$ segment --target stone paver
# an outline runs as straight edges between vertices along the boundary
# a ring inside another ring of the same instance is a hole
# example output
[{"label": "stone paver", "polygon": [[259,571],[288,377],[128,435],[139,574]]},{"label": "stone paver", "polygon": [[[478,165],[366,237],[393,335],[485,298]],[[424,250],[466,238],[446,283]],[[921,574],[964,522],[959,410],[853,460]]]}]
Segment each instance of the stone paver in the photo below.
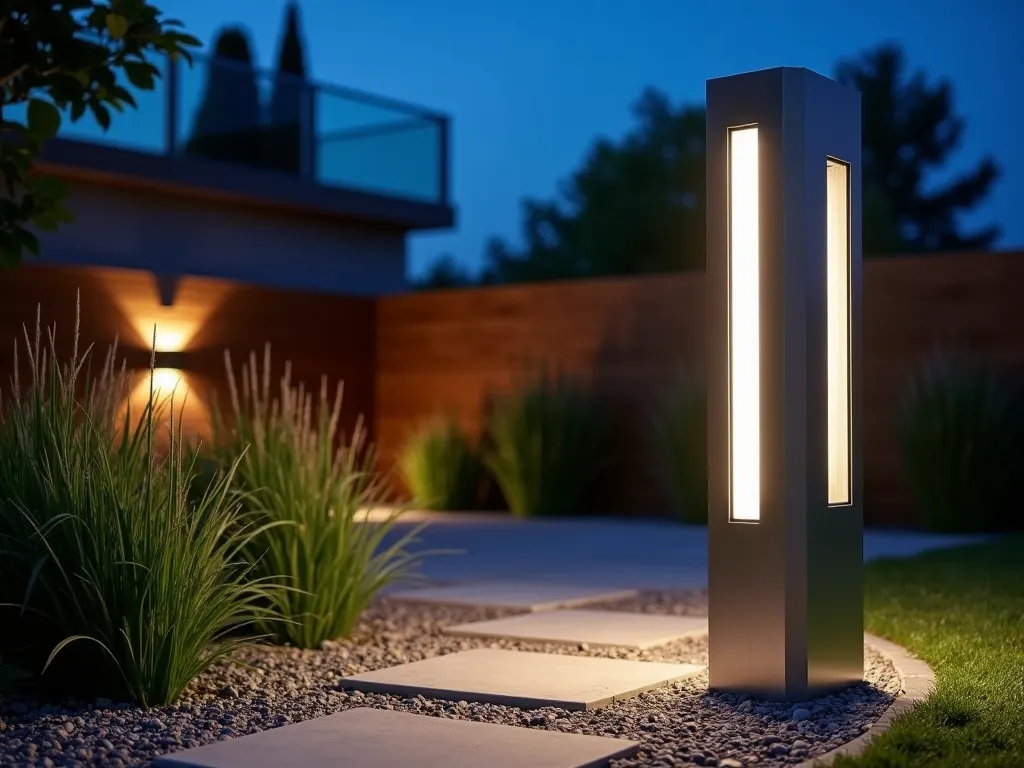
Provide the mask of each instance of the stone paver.
[{"label": "stone paver", "polygon": [[483,608],[521,609],[527,611],[543,611],[577,606],[600,601],[620,599],[634,596],[637,590],[595,586],[524,581],[484,581],[476,583],[459,584],[441,587],[409,590],[390,594],[387,598],[394,600],[451,605],[462,605]]},{"label": "stone paver", "polygon": [[707,633],[708,625],[707,617],[661,615],[591,610],[555,610],[452,626],[443,630],[449,634],[462,636],[510,638],[524,641],[562,643],[573,645],[584,643],[593,646],[612,646],[643,650],[683,638]]},{"label": "stone paver", "polygon": [[637,743],[625,740],[448,719],[388,711],[360,708],[160,757],[155,762],[156,768],[308,768],[312,766],[336,766],[340,768],[390,768],[413,765],[429,768],[588,768],[607,765],[608,760],[627,756],[637,751]]},{"label": "stone paver", "polygon": [[608,705],[613,701],[627,699],[645,691],[698,674],[704,669],[698,665],[648,662],[488,649],[475,649],[343,678],[339,685],[361,691],[411,696],[419,694],[431,698],[499,704],[527,709],[554,707],[570,710],[589,710]]}]

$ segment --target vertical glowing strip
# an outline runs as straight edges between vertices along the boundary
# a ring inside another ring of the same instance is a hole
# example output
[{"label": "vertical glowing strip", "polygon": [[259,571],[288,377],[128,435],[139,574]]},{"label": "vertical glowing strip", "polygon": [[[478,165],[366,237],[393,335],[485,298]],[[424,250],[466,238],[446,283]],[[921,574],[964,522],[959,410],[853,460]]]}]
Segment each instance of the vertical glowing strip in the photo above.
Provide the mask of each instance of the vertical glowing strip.
[{"label": "vertical glowing strip", "polygon": [[758,128],[754,126],[729,130],[729,312],[731,519],[739,521],[758,521],[760,516],[759,295]]},{"label": "vertical glowing strip", "polygon": [[833,505],[851,504],[850,365],[849,202],[849,170],[848,165],[829,159],[826,163],[827,243],[827,418],[828,440],[828,504]]}]

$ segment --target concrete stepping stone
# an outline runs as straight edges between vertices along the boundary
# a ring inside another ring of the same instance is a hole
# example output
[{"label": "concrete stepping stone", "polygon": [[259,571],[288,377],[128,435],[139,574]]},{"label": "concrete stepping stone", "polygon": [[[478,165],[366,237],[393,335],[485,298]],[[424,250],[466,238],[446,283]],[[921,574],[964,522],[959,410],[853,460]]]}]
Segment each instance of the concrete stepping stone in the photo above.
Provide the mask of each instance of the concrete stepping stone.
[{"label": "concrete stepping stone", "polygon": [[403,591],[389,594],[387,599],[400,601],[488,608],[517,609],[528,611],[542,611],[579,606],[595,602],[628,598],[637,595],[637,590],[594,586],[585,586],[522,581],[491,581]]},{"label": "concrete stepping stone", "polygon": [[415,765],[424,768],[592,768],[607,765],[610,760],[629,756],[637,751],[638,743],[626,740],[449,719],[389,711],[360,708],[158,757],[154,768],[309,768],[313,766],[336,766],[340,768],[390,768]]},{"label": "concrete stepping stone", "polygon": [[707,588],[707,559],[702,563],[695,557],[691,563],[688,559],[682,562],[659,563],[656,558],[650,563],[629,562],[618,564],[609,562],[594,566],[582,566],[558,571],[538,572],[533,576],[537,581],[614,588],[630,588],[640,590],[674,590]]},{"label": "concrete stepping stone", "polygon": [[446,627],[444,633],[461,636],[506,638],[525,641],[559,643],[574,645],[609,646],[643,650],[683,638],[705,634],[709,631],[707,617],[677,616],[593,610],[555,610]]},{"label": "concrete stepping stone", "polygon": [[475,649],[347,677],[339,681],[339,686],[363,691],[407,696],[422,695],[429,698],[498,704],[528,709],[554,707],[570,710],[591,710],[700,673],[704,667],[688,664],[660,663],[490,649]]}]

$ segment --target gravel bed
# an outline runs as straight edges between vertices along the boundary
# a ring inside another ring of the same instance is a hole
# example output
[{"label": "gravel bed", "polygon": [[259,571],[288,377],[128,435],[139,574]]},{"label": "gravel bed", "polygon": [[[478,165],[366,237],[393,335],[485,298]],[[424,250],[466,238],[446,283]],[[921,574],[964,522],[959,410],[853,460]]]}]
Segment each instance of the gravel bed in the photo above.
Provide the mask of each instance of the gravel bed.
[{"label": "gravel bed", "polygon": [[[441,701],[339,690],[337,680],[347,675],[480,646],[615,658],[707,664],[706,638],[685,640],[645,651],[450,637],[441,634],[442,626],[499,617],[514,612],[404,605],[383,601],[367,612],[351,640],[327,644],[319,651],[253,646],[240,651],[231,663],[220,663],[197,680],[178,705],[147,710],[103,700],[83,704],[71,701],[48,705],[16,699],[0,701],[0,765],[47,766],[145,766],[160,754],[271,728],[356,707],[370,707],[460,719],[634,739],[643,745],[637,757],[613,762],[613,768],[644,766],[776,766],[799,762],[855,738],[880,716],[900,690],[893,667],[876,653],[866,652],[866,682],[834,696],[796,704],[775,704],[737,696],[708,694],[706,674],[591,712],[571,712],[555,709],[525,711],[503,706]],[[647,594],[601,606],[610,609],[677,614],[706,614],[706,595],[700,592]]]}]

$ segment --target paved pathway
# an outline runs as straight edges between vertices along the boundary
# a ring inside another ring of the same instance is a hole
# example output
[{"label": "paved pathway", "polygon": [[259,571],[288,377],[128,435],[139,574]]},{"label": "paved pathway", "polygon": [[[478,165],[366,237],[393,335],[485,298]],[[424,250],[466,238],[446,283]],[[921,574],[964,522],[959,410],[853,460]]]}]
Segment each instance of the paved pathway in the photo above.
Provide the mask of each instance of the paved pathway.
[{"label": "paved pathway", "polygon": [[[419,765],[492,765],[507,768],[574,768],[606,764],[610,758],[636,753],[637,741],[536,731],[512,726],[459,721],[386,711],[357,709],[165,756],[158,761],[159,768],[274,768],[322,764],[336,760],[340,749],[352,768],[386,768],[415,755]],[[430,580],[474,582],[486,592],[486,579],[519,579],[580,586],[610,585],[632,588],[682,588],[706,586],[706,530],[663,523],[586,520],[521,522],[498,516],[443,515],[422,535],[425,547],[464,550],[462,554],[431,558],[424,571]],[[358,690],[411,695],[415,693],[451,701],[482,701],[527,708],[554,706],[567,709],[592,709],[700,673],[702,666],[477,648],[350,676],[341,682]],[[694,631],[693,622],[706,632],[705,620],[688,617],[644,616],[602,611],[558,610],[448,628],[455,634],[522,637],[572,643],[593,642],[635,648],[661,643]],[[865,558],[911,555],[929,549],[959,544],[970,539],[872,532],[865,535]],[[509,585],[497,585],[497,595],[482,595],[482,605],[508,598]],[[536,599],[535,589],[527,588],[527,596]]]},{"label": "paved pathway", "polygon": [[[518,521],[501,514],[449,513],[433,515],[418,513],[414,519],[427,519],[430,524],[421,536],[421,547],[460,550],[459,554],[432,557],[423,565],[422,574],[433,582],[457,582],[490,579],[521,579],[554,583],[648,589],[701,588],[707,584],[707,528],[681,525],[667,522],[588,519]],[[982,537],[948,536],[869,529],[864,536],[864,560],[891,557],[907,557],[926,551],[979,541]]]}]

